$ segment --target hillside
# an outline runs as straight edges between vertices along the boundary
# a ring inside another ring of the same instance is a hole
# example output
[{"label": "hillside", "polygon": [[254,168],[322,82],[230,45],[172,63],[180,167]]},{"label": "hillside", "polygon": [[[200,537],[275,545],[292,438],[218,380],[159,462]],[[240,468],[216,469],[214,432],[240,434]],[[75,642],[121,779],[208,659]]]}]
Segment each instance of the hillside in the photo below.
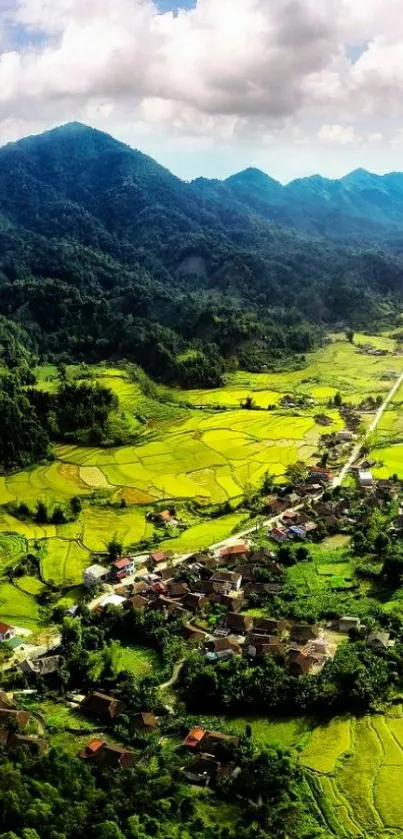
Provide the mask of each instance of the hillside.
[{"label": "hillside", "polygon": [[[0,313],[19,321],[28,330],[34,350],[56,360],[127,358],[144,366],[157,378],[190,386],[216,386],[223,372],[238,365],[255,371],[278,364],[291,354],[307,352],[320,342],[322,329],[340,322],[363,328],[394,323],[402,304],[403,261],[398,254],[398,233],[403,204],[403,176],[375,176],[357,172],[338,182],[313,177],[284,187],[257,170],[249,170],[223,182],[200,179],[188,185],[147,156],[94,129],[76,123],[0,148]],[[349,240],[351,232],[364,230],[367,241],[372,229],[376,251],[361,242],[351,245],[333,242],[329,234]],[[394,237],[394,252],[377,248],[381,238]]]}]

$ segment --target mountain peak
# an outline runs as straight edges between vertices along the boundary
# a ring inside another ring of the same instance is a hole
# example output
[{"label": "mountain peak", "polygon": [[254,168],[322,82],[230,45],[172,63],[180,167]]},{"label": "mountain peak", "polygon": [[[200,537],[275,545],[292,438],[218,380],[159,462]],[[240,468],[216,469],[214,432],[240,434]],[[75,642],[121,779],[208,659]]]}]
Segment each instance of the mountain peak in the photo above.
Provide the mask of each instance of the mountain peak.
[{"label": "mountain peak", "polygon": [[371,184],[375,180],[379,179],[379,176],[366,170],[363,168],[357,168],[339,180],[346,185],[361,186],[365,186]]},{"label": "mountain peak", "polygon": [[224,180],[224,183],[230,184],[238,184],[240,185],[245,184],[252,185],[256,187],[265,187],[272,186],[281,187],[282,185],[277,181],[259,169],[254,167],[249,167]]}]

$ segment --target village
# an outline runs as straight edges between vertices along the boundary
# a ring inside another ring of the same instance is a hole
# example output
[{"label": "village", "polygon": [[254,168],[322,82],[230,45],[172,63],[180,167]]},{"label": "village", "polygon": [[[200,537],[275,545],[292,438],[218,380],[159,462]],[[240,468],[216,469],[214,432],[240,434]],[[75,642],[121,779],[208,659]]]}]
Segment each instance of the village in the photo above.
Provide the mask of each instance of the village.
[{"label": "village", "polygon": [[[332,620],[316,623],[272,617],[272,605],[283,590],[288,563],[303,560],[309,544],[319,544],[333,534],[351,533],[369,512],[393,504],[397,511],[390,525],[391,534],[399,535],[403,530],[403,513],[398,506],[402,488],[398,480],[374,480],[368,461],[363,460],[352,471],[357,487],[353,490],[330,492],[335,477],[329,468],[318,466],[309,468],[306,478],[293,486],[292,491],[281,490],[261,499],[266,521],[244,534],[232,537],[216,547],[181,557],[165,551],[117,557],[112,561],[97,562],[85,569],[83,580],[86,606],[96,617],[111,608],[125,613],[148,614],[158,613],[181,639],[188,650],[197,649],[209,665],[237,657],[248,660],[252,666],[271,656],[291,676],[297,679],[318,674],[335,655],[339,645],[354,635],[364,637],[368,646],[374,650],[387,649],[395,644],[389,633],[382,627],[367,629],[357,614],[341,614]],[[181,748],[193,758],[183,768],[186,781],[203,785],[214,784],[221,775],[236,772],[233,757],[235,741],[234,737],[199,726],[188,731]],[[19,636],[15,627],[0,622],[0,642],[14,653],[6,668],[23,673],[32,691],[37,683],[45,684],[58,673],[63,659],[60,637],[54,637],[47,648],[31,645],[28,638]],[[0,700],[0,733],[2,745],[11,750],[23,745],[37,752],[47,751],[48,744],[42,733],[33,732],[29,713],[19,708],[11,694],[3,694]],[[87,695],[69,694],[62,701],[108,729],[125,711],[124,702],[98,688]],[[96,736],[78,754],[83,760],[122,768],[130,767],[137,758],[133,750]],[[158,733],[159,718],[146,708],[131,716],[131,728],[140,736]],[[250,614],[250,604],[260,604],[266,617]],[[65,610],[68,617],[79,615],[81,606],[77,603]],[[157,513],[165,523],[175,514],[167,509]],[[256,539],[264,533],[268,546],[259,546]],[[179,679],[182,661],[175,671]]]}]

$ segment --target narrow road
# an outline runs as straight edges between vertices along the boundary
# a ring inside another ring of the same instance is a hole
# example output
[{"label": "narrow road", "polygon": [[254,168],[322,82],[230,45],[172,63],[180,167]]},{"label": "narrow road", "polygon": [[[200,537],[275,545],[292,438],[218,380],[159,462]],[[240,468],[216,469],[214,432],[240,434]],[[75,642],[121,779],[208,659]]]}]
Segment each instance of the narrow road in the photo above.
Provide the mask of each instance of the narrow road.
[{"label": "narrow road", "polygon": [[167,681],[159,686],[159,690],[163,691],[167,690],[172,687],[176,684],[179,678],[185,663],[185,658],[175,664],[171,678]]},{"label": "narrow road", "polygon": [[340,486],[351,468],[359,456],[363,444],[370,434],[375,431],[385,411],[392,400],[403,383],[403,371],[388,393],[385,399],[380,407],[362,439],[355,445],[348,460],[337,477],[333,480],[333,488]]}]

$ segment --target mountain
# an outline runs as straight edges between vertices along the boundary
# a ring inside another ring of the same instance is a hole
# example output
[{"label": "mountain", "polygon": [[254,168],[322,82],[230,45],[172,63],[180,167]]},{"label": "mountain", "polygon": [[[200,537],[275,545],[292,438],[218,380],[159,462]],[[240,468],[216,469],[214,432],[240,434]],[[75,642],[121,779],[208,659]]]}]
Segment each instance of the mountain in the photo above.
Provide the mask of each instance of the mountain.
[{"label": "mountain", "polygon": [[295,180],[285,186],[255,170],[246,170],[222,182],[232,191],[234,197],[268,220],[306,232],[348,242],[393,243],[400,243],[403,220],[403,174],[396,173],[380,176],[359,169],[338,180],[331,180],[318,175]]},{"label": "mountain", "polygon": [[320,340],[322,328],[341,321],[358,327],[394,322],[403,304],[403,261],[400,257],[400,225],[403,220],[403,175],[375,176],[360,170],[337,182],[316,176],[284,186],[253,167],[223,181],[201,178],[186,184],[147,156],[101,132],[75,123],[0,148],[0,313],[20,323],[37,351],[54,360],[127,358],[145,366],[152,376],[189,385],[216,385],[225,370],[239,364],[253,370],[283,362],[289,354],[306,352]]}]

